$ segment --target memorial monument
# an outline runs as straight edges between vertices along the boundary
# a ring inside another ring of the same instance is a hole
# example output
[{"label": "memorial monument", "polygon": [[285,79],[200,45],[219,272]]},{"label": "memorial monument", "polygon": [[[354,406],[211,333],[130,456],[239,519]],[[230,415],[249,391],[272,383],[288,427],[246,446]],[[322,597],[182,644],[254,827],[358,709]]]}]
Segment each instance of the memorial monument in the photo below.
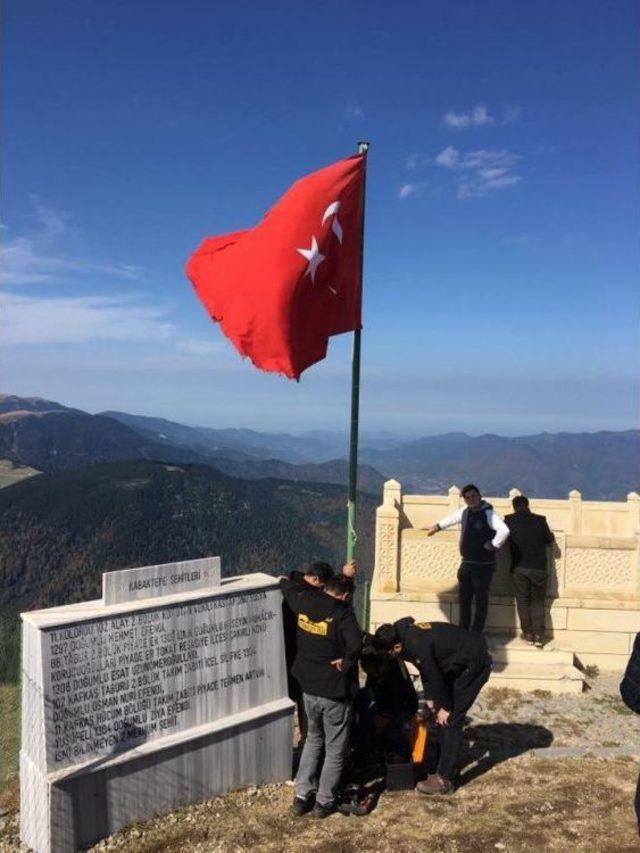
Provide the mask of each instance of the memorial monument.
[{"label": "memorial monument", "polygon": [[21,840],[38,853],[61,853],[88,846],[132,821],[145,819],[176,807],[246,785],[287,780],[291,775],[293,703],[288,697],[284,657],[281,598],[276,579],[261,573],[220,580],[219,557],[103,574],[103,599],[22,614],[23,640],[21,786]]}]

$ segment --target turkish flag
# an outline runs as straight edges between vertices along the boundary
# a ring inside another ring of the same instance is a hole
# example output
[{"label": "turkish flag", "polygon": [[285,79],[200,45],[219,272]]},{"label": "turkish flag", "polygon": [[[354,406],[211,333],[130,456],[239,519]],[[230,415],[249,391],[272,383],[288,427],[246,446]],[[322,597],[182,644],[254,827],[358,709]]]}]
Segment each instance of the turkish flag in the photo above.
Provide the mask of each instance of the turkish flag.
[{"label": "turkish flag", "polygon": [[361,250],[365,156],[355,155],[299,179],[253,229],[205,239],[187,262],[186,272],[206,310],[243,356],[248,356],[256,367],[297,379],[303,370],[325,357],[330,336],[358,329],[361,325]]}]

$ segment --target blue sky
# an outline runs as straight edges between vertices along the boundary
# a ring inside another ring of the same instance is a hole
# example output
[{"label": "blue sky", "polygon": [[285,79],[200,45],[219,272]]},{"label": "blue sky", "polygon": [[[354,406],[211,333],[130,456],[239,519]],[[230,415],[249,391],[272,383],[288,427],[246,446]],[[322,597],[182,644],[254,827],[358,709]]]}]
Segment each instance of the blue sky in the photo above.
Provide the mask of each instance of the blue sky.
[{"label": "blue sky", "polygon": [[347,429],[351,336],[332,339],[328,358],[304,373],[299,384],[259,372],[241,359],[205,315],[183,274],[184,261],[203,236],[250,227],[297,177],[352,152],[360,137],[372,141],[368,176],[361,428],[416,435],[456,430],[510,434],[636,428],[639,396],[638,179],[638,14],[631,0],[521,3],[505,2],[265,2],[44,0],[10,0],[6,3],[3,246],[3,390],[42,396],[93,411],[114,408],[213,426],[244,426],[268,430]]}]

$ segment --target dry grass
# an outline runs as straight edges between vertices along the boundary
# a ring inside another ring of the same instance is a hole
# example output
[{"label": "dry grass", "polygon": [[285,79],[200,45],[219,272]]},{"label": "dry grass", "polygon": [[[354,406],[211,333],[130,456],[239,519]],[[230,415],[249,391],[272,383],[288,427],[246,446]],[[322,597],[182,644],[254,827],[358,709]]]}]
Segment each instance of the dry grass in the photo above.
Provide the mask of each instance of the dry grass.
[{"label": "dry grass", "polygon": [[[320,822],[307,817],[296,819],[289,814],[293,792],[291,786],[270,786],[231,793],[131,827],[99,843],[93,850],[132,853],[295,853],[417,853],[491,853],[496,850],[512,853],[638,853],[638,839],[632,806],[638,768],[632,759],[538,759],[525,756],[501,763],[459,789],[454,795],[430,799],[411,792],[384,794],[372,815],[362,818],[337,815]],[[13,814],[0,826],[0,853],[18,853],[18,816]]]},{"label": "dry grass", "polygon": [[483,704],[491,711],[499,710],[507,712],[515,710],[522,702],[523,696],[519,690],[507,687],[489,687],[483,691],[482,698]]},{"label": "dry grass", "polygon": [[499,850],[527,853],[538,851],[585,853],[630,853],[639,849],[632,805],[637,769],[632,760],[567,759],[560,761],[524,758],[502,763],[457,791],[456,795],[431,799],[409,792],[383,795],[375,812],[366,818],[335,816],[320,822],[307,817],[298,820],[289,816],[292,788],[271,786],[251,793],[238,792],[190,807],[150,823],[138,825],[99,845],[97,849],[115,849],[140,853],[196,853],[247,853],[254,850],[269,853],[297,853],[301,850],[320,853],[399,853],[429,850],[435,853],[482,853]]},{"label": "dry grass", "polygon": [[616,714],[626,716],[633,716],[634,712],[626,706],[618,696],[610,695],[605,695],[594,697],[593,701],[607,711],[611,711]]},{"label": "dry grass", "polygon": [[12,684],[0,683],[0,794],[7,783],[18,771],[18,759],[20,739],[20,684]]}]

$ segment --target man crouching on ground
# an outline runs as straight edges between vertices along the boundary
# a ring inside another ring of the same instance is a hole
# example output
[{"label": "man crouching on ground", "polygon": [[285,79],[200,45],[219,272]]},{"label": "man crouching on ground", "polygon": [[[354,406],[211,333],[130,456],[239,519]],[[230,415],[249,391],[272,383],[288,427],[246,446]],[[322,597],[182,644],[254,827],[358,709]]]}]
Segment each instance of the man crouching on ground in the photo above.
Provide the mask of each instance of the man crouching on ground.
[{"label": "man crouching on ground", "polygon": [[[337,793],[349,744],[350,713],[353,695],[357,686],[357,664],[362,644],[362,633],[352,608],[346,602],[352,589],[348,577],[333,577],[324,584],[324,594],[319,595],[315,590],[304,591],[284,577],[279,582],[287,603],[297,615],[297,654],[291,672],[301,686],[307,719],[307,733],[295,782],[294,815],[300,816],[313,809],[313,817],[325,818],[335,811]],[[317,784],[319,766],[323,762]]]},{"label": "man crouching on ground", "polygon": [[490,675],[492,662],[483,636],[445,622],[426,622],[416,623],[411,616],[393,623],[379,626],[374,635],[374,645],[416,665],[421,677],[427,706],[435,716],[440,730],[439,742],[440,754],[436,772],[417,784],[416,791],[425,794],[449,793],[454,790],[453,779],[462,738],[463,727],[466,715]]}]

